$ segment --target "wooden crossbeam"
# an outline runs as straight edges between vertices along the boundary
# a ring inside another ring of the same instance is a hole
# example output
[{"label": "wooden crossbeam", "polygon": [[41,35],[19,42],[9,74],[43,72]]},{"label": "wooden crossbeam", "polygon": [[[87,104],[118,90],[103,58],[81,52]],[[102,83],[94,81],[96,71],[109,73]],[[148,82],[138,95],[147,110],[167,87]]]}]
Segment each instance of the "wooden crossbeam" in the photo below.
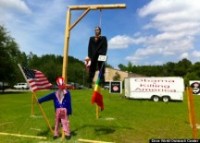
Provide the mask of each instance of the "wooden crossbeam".
[{"label": "wooden crossbeam", "polygon": [[70,10],[83,10],[88,9],[88,8],[92,10],[103,9],[119,9],[126,8],[126,5],[124,4],[108,4],[106,5],[81,5],[69,6]]}]

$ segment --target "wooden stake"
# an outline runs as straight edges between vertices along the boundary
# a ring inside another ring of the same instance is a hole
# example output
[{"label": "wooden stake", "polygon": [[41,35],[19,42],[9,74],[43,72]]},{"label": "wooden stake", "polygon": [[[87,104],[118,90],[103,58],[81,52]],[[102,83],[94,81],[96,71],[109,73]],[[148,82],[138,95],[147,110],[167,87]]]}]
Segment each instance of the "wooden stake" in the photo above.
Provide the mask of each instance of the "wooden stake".
[{"label": "wooden stake", "polygon": [[61,131],[62,129],[62,141],[64,141],[65,137],[64,131],[62,127]]},{"label": "wooden stake", "polygon": [[82,142],[91,143],[113,143],[115,142],[111,142],[99,141],[95,140],[83,139],[78,139],[78,142]]},{"label": "wooden stake", "polygon": [[97,104],[96,107],[96,119],[99,119],[99,108]]},{"label": "wooden stake", "polygon": [[12,136],[19,137],[31,138],[40,139],[46,139],[44,140],[48,139],[46,137],[38,136],[27,135],[19,134],[8,133],[0,132],[0,135]]},{"label": "wooden stake", "polygon": [[[54,133],[54,132],[52,128],[46,115],[41,105],[38,103],[38,105],[43,116],[49,128],[52,133],[53,135]],[[33,95],[36,101],[38,101],[37,97],[34,91],[33,94]]]},{"label": "wooden stake", "polygon": [[192,131],[193,139],[197,139],[197,132],[196,121],[195,116],[194,103],[192,90],[189,86],[188,89],[189,93],[188,91],[189,95],[190,105],[191,114],[191,118],[190,116],[192,123]]},{"label": "wooden stake", "polygon": [[191,127],[192,127],[191,113],[191,107],[190,109],[191,106],[189,94],[189,88],[187,86],[186,91],[186,93],[188,106],[188,121]]}]

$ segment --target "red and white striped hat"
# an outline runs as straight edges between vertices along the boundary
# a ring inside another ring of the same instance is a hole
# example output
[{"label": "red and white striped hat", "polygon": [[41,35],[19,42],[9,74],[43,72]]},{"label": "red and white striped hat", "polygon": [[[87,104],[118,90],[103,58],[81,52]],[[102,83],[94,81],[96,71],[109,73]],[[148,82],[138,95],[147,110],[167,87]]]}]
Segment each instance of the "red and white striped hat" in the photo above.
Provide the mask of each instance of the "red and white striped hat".
[{"label": "red and white striped hat", "polygon": [[56,82],[58,86],[59,89],[65,89],[66,87],[66,83],[65,85],[64,78],[62,77],[58,77],[56,80]]}]

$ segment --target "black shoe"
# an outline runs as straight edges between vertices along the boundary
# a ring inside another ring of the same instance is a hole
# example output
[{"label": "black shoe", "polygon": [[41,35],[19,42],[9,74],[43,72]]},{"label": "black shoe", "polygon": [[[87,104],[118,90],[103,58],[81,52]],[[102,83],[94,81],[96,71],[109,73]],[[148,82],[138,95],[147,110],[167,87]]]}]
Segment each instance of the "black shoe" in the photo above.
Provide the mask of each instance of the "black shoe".
[{"label": "black shoe", "polygon": [[53,139],[57,139],[58,137],[59,136],[54,136]]},{"label": "black shoe", "polygon": [[72,139],[71,138],[70,134],[69,136],[65,136],[66,139],[68,140]]}]

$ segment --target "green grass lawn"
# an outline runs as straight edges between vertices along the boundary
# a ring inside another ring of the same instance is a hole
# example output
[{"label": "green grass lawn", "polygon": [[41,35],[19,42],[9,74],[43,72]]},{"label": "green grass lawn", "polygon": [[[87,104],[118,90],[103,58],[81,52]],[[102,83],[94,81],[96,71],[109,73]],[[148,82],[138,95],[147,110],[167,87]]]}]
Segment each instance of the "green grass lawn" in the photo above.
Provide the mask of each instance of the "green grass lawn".
[{"label": "green grass lawn", "polygon": [[[101,90],[104,97],[105,110],[100,113],[100,118],[96,120],[95,105],[91,105],[91,100],[92,90],[71,90],[73,114],[70,117],[70,122],[72,137],[69,141],[62,141],[75,143],[79,139],[85,139],[96,140],[120,143],[148,143],[151,138],[173,139],[192,138],[192,130],[188,123],[188,115],[187,102],[185,97],[183,102],[171,102],[167,103],[159,102],[156,103],[152,101],[144,100],[133,100],[127,99],[118,94],[109,94],[108,90]],[[31,117],[31,91],[22,93],[0,94],[0,132],[28,135],[41,136],[47,137],[47,140],[35,139],[20,137],[8,136],[0,135],[0,143],[34,143],[61,142],[61,139],[52,140],[53,135],[52,135],[47,126],[37,105],[35,105],[35,117]],[[42,103],[42,106],[46,113],[52,126],[54,126],[54,114],[53,101]],[[195,96],[195,107],[197,124],[199,121],[200,116],[198,110],[200,107],[200,97]],[[37,93],[38,98],[52,91],[41,91]]]}]

